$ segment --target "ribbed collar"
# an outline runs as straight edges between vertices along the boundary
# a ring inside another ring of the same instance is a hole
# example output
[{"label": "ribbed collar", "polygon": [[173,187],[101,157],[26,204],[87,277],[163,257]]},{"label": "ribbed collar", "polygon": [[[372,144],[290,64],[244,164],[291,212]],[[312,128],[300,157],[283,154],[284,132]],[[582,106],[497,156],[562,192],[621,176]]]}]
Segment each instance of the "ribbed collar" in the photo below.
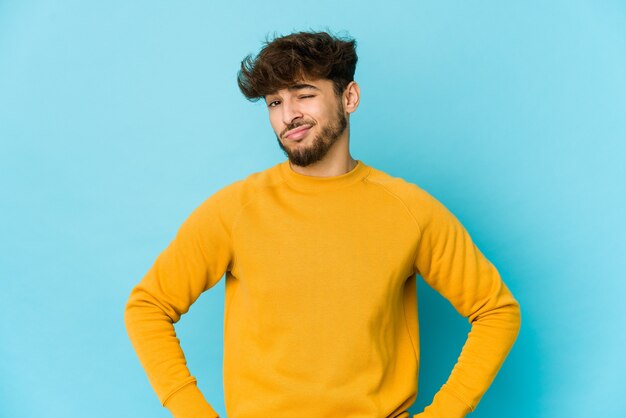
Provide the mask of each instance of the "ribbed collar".
[{"label": "ribbed collar", "polygon": [[299,190],[312,192],[319,191],[327,191],[347,186],[356,182],[366,177],[370,171],[370,167],[360,160],[356,160],[357,164],[351,171],[337,176],[324,177],[304,175],[296,172],[292,169],[288,159],[279,164],[279,172],[289,185]]}]

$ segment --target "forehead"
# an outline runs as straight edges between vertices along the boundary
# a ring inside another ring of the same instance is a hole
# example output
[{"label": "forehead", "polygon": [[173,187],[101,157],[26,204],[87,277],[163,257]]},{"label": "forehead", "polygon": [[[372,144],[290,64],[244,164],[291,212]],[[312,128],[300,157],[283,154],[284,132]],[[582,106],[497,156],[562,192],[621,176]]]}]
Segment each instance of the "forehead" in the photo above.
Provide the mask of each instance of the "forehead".
[{"label": "forehead", "polygon": [[287,94],[291,94],[296,93],[302,90],[313,90],[321,92],[328,90],[328,88],[332,88],[332,81],[323,79],[305,79],[296,81],[292,84],[287,87],[278,90],[267,95],[267,97]]}]

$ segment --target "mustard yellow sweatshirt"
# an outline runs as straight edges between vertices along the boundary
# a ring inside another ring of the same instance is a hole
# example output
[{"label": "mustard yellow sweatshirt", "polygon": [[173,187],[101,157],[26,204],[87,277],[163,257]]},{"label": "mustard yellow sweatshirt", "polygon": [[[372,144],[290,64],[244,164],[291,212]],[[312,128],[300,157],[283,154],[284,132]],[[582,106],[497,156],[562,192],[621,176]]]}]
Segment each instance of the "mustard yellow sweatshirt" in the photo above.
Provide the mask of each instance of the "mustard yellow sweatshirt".
[{"label": "mustard yellow sweatshirt", "polygon": [[360,162],[349,172],[332,178],[300,175],[285,161],[220,189],[190,214],[175,236],[130,295],[125,311],[125,325],[135,350],[160,401],[177,418],[218,416],[196,386],[196,379],[190,374],[173,326],[199,296],[225,276],[224,354],[223,377],[226,410],[229,418],[364,418],[409,417],[407,410],[416,400],[420,356],[416,282],[416,274],[445,297],[471,325],[467,340],[449,378],[426,409],[415,418],[462,418],[474,409],[496,375],[518,335],[521,319],[519,305],[503,282],[496,269],[477,248],[463,226],[447,208],[418,186]]}]

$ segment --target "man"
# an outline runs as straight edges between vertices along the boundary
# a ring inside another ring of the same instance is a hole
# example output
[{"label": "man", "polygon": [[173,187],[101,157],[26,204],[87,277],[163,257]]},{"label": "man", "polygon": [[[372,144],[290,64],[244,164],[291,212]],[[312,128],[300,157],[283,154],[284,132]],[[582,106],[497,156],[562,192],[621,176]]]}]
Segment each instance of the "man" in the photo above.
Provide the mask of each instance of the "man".
[{"label": "man", "polygon": [[132,343],[162,404],[176,417],[218,417],[198,388],[188,369],[173,326],[201,294],[226,276],[223,373],[226,409],[229,418],[409,417],[407,410],[416,400],[419,357],[416,274],[439,292],[473,325],[457,363],[431,404],[417,418],[458,418],[472,412],[496,375],[517,336],[521,321],[519,305],[503,282],[494,266],[483,256],[459,221],[437,200],[415,184],[387,174],[351,157],[349,150],[349,117],[358,107],[361,90],[353,78],[357,60],[354,40],[337,38],[329,34],[301,32],[268,41],[256,58],[244,58],[238,78],[239,88],[250,101],[264,98],[278,143],[289,159],[218,190],[192,213],[140,283],[132,290],[125,312],[125,322]]}]

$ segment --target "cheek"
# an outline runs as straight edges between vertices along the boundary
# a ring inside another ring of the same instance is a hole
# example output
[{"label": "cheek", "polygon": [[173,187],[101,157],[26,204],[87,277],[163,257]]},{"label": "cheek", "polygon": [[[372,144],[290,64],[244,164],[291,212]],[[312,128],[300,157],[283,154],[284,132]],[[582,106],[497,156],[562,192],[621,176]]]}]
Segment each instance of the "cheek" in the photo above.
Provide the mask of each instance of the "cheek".
[{"label": "cheek", "polygon": [[281,132],[282,128],[282,123],[277,118],[270,115],[269,122],[270,120],[270,124],[273,130],[278,134]]},{"label": "cheek", "polygon": [[333,110],[330,106],[319,106],[315,108],[310,110],[309,117],[312,118],[319,123],[324,124],[328,122],[331,117]]}]

